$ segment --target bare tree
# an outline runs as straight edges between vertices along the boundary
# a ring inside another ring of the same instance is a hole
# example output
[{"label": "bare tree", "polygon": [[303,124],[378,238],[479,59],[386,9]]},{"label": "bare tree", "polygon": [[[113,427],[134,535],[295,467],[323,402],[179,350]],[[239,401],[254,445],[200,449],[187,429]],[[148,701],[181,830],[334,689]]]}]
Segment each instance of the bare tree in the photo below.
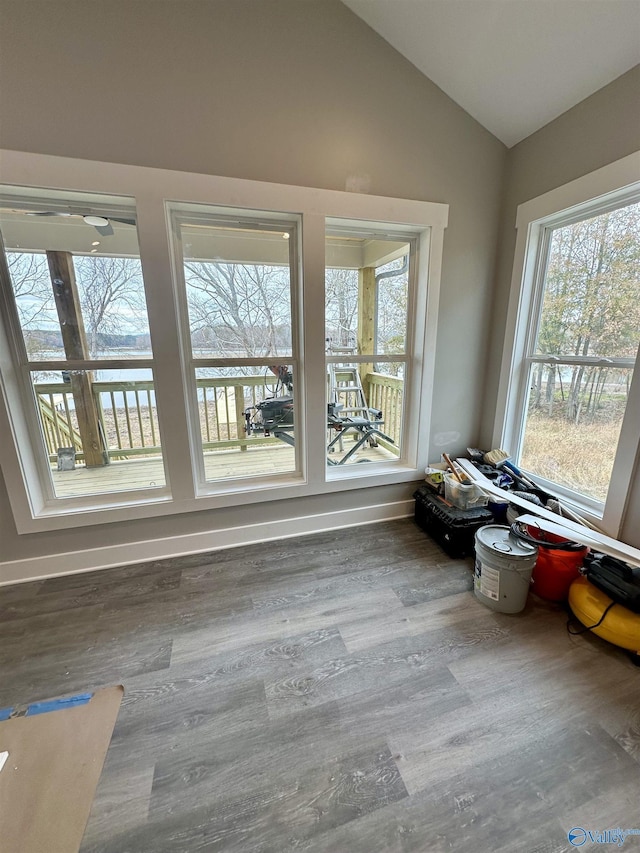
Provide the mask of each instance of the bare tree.
[{"label": "bare tree", "polygon": [[326,335],[333,345],[341,348],[355,346],[357,333],[358,285],[358,275],[356,270],[333,268],[328,268],[325,273]]},{"label": "bare tree", "polygon": [[94,358],[104,346],[106,336],[131,334],[144,335],[148,333],[145,297],[140,263],[138,259],[117,257],[83,256],[74,258],[80,304],[90,353]]},{"label": "bare tree", "polygon": [[21,325],[24,331],[37,329],[39,323],[50,323],[55,313],[47,260],[45,255],[28,252],[7,252],[7,258],[9,271]]},{"label": "bare tree", "polygon": [[406,269],[406,258],[403,257],[376,270],[376,274],[394,271],[396,275],[382,278],[378,281],[377,292],[377,308],[376,343],[378,351],[390,354],[404,353],[406,344],[407,309],[408,303],[408,275]]},{"label": "bare tree", "polygon": [[284,267],[210,262],[186,262],[185,269],[191,333],[194,346],[220,356],[274,356],[291,349],[290,283],[288,269]]},{"label": "bare tree", "polygon": [[[547,269],[545,290],[538,342],[538,353],[557,356],[635,357],[640,338],[640,205],[636,204],[558,229],[553,233]],[[545,404],[549,414],[553,413],[557,381],[559,381],[564,416],[575,423],[588,414],[593,416],[600,405],[606,385],[613,378],[610,370],[602,367],[577,365],[571,369],[565,394],[561,369],[550,363],[546,368]],[[534,408],[542,404],[540,390],[542,370],[538,369],[537,390],[532,400]]]}]

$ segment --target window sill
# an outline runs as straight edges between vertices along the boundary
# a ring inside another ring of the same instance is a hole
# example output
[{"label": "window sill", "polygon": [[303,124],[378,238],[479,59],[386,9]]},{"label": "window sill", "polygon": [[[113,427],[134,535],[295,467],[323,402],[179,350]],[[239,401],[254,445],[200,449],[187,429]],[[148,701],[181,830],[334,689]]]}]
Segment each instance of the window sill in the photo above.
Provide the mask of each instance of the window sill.
[{"label": "window sill", "polygon": [[227,488],[217,488],[215,492],[179,499],[167,494],[132,501],[131,496],[99,505],[58,504],[46,506],[36,513],[23,514],[15,512],[18,534],[25,534],[105,524],[118,524],[156,517],[242,506],[331,494],[340,491],[356,490],[412,482],[423,477],[422,470],[398,463],[392,466],[358,466],[358,470],[340,471],[329,470],[325,481],[313,484],[304,481],[303,477],[294,477],[285,482],[246,482],[239,486],[237,482]]}]

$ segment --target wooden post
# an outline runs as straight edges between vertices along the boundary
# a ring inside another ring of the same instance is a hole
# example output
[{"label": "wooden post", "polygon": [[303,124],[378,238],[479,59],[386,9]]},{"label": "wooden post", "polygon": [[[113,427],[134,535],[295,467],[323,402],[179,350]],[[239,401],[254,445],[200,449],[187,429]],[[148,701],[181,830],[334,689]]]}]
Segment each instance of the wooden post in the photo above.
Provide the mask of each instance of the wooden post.
[{"label": "wooden post", "polygon": [[[56,307],[59,319],[66,359],[70,361],[89,358],[75,277],[72,255],[68,252],[48,250],[47,257]],[[71,385],[86,467],[100,467],[108,463],[108,456],[104,451],[100,427],[100,420],[95,398],[92,391],[92,376],[90,372],[70,370]]]},{"label": "wooden post", "polygon": [[[371,267],[358,269],[358,319],[357,336],[358,354],[366,354],[373,353],[374,349],[376,300],[375,268]],[[361,363],[359,367],[359,372],[366,399],[369,400],[369,393],[367,375],[373,371],[374,363]]]},{"label": "wooden post", "polygon": [[[234,400],[236,420],[237,435],[238,439],[246,439],[246,421],[244,413],[245,404],[244,393],[244,386],[236,385],[234,388]],[[245,440],[240,447],[241,451],[247,451],[247,445]]]}]

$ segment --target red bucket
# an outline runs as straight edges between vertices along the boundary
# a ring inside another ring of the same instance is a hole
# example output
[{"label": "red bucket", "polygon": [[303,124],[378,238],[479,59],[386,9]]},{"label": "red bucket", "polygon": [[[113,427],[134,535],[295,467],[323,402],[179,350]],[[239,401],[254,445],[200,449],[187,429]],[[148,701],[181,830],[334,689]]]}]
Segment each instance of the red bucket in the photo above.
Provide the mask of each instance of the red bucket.
[{"label": "red bucket", "polygon": [[517,530],[516,535],[538,545],[538,557],[532,573],[532,590],[536,595],[551,601],[559,602],[567,599],[571,583],[578,577],[580,568],[588,551],[588,547],[574,542],[569,542],[561,537],[530,525],[523,530],[523,526],[516,524]]}]

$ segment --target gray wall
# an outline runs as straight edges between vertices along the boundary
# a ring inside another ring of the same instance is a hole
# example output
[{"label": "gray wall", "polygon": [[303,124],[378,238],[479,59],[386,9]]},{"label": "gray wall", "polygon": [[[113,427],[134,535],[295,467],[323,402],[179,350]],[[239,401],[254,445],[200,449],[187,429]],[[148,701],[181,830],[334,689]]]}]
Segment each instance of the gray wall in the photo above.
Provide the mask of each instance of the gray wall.
[{"label": "gray wall", "polygon": [[[434,453],[439,452],[437,435],[450,434],[445,448],[455,452],[478,439],[501,190],[506,148],[337,0],[168,0],[112,0],[108,2],[21,0],[0,3],[1,147],[39,153],[134,164],[342,190],[351,176],[370,176],[370,193],[449,203],[450,217],[445,240],[435,392],[437,407],[433,421]],[[259,508],[260,518],[243,508],[56,533],[17,536],[3,485],[0,481],[0,561],[135,540],[189,532],[252,521],[320,510],[319,499]],[[410,494],[410,487],[351,492],[348,505],[363,505]]]},{"label": "gray wall", "polygon": [[[640,65],[636,67],[580,103],[508,151],[506,162],[505,188],[502,212],[491,340],[485,391],[480,446],[491,444],[491,439],[503,345],[503,332],[506,320],[516,235],[515,222],[518,205],[630,154],[640,149]],[[623,533],[624,540],[640,548],[640,485],[637,469]]]}]

